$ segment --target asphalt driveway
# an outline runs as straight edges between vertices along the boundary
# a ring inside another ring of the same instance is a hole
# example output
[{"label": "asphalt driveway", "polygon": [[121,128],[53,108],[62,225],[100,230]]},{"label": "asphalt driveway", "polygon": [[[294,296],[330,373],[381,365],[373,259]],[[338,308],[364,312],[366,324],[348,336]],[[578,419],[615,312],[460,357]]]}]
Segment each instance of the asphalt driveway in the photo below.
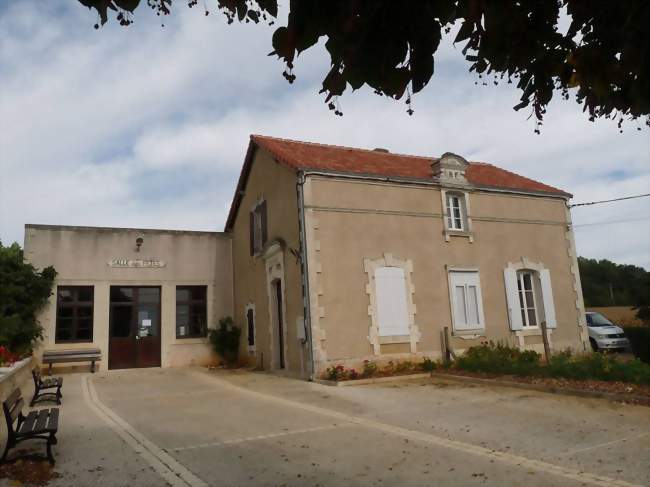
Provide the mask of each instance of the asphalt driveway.
[{"label": "asphalt driveway", "polygon": [[[288,485],[311,486],[433,486],[507,485],[511,486],[650,485],[650,409],[590,399],[431,380],[336,388],[263,374],[215,372],[198,369],[151,369],[69,376],[65,385],[74,390],[63,407],[77,414],[62,417],[60,443],[56,451],[62,477],[52,484],[68,485],[73,474],[77,485],[184,486]],[[77,431],[75,449],[86,448],[81,454],[85,468],[76,472],[68,436]]]}]

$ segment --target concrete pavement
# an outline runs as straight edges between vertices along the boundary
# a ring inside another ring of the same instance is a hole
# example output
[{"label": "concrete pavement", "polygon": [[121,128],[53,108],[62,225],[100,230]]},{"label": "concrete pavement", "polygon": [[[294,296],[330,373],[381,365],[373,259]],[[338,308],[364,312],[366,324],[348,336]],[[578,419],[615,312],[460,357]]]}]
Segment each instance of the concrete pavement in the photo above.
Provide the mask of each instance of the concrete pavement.
[{"label": "concrete pavement", "polygon": [[545,486],[602,485],[650,485],[650,408],[504,388],[489,388],[428,379],[409,382],[335,388],[267,375],[194,369],[149,369],[66,376],[65,402],[62,408],[60,443],[55,451],[60,477],[49,485],[205,486],[210,485],[390,486],[473,485]]}]

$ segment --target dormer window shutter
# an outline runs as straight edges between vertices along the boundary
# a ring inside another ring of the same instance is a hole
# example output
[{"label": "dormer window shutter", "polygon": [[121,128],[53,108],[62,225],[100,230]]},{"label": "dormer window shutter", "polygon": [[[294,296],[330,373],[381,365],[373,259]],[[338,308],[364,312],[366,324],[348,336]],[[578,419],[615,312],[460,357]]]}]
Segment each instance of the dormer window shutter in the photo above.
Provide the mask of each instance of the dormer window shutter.
[{"label": "dormer window shutter", "polygon": [[250,221],[249,219],[250,226],[249,224],[250,236],[249,234],[250,240],[250,254],[252,257],[255,253],[255,216],[254,211],[249,212]]},{"label": "dormer window shutter", "polygon": [[265,200],[261,204],[259,210],[261,214],[261,246],[262,248],[267,241],[268,234],[267,227],[267,204]]}]

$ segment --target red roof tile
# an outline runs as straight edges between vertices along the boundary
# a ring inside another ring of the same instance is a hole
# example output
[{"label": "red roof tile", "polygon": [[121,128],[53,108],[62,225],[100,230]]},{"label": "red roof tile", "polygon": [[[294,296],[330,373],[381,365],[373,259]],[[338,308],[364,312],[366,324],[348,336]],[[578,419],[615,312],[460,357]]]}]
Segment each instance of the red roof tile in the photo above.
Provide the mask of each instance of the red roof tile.
[{"label": "red roof tile", "polygon": [[[309,169],[348,173],[431,180],[432,176],[431,164],[436,158],[397,154],[371,150],[303,142],[258,135],[251,135],[252,142],[268,151],[281,163],[295,169]],[[466,171],[466,177],[470,183],[476,186],[525,191],[549,193],[569,196],[565,192],[540,182],[535,181],[486,163],[471,162]]]}]

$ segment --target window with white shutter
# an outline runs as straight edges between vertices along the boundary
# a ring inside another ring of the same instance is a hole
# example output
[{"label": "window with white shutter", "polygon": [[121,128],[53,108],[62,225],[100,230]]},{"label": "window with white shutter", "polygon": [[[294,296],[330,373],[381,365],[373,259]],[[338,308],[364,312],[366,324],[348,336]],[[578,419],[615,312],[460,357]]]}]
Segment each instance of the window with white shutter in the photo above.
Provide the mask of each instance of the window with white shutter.
[{"label": "window with white shutter", "polygon": [[555,310],[549,270],[538,264],[526,262],[526,267],[512,266],[504,269],[504,274],[508,312],[511,330],[516,331],[526,329],[535,329],[539,327],[541,322],[545,320],[547,328],[557,328]]},{"label": "window with white shutter", "polygon": [[409,317],[407,301],[407,294],[406,279],[404,269],[397,267],[378,267],[375,271],[376,307],[379,336],[409,335]]},{"label": "window with white shutter", "polygon": [[453,327],[455,331],[471,331],[485,329],[479,273],[476,271],[449,271],[449,277],[450,293],[452,309]]}]

